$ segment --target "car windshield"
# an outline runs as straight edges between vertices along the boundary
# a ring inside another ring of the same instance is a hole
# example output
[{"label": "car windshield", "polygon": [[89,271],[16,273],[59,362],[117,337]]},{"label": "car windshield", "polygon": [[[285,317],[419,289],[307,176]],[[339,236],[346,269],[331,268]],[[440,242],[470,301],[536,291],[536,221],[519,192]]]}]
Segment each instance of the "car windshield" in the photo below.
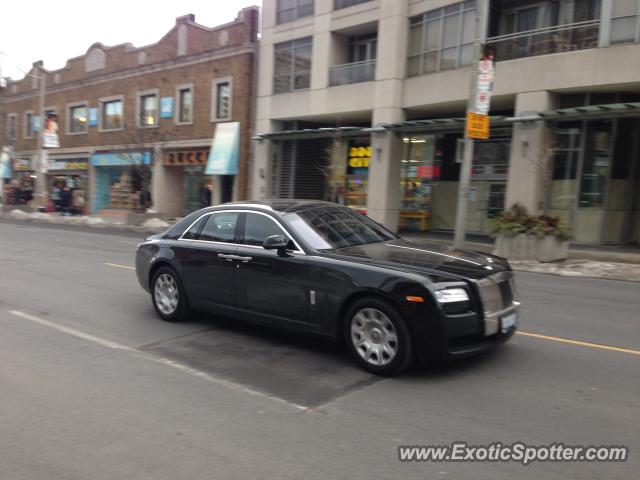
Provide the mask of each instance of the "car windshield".
[{"label": "car windshield", "polygon": [[321,207],[285,215],[289,223],[310,246],[316,249],[324,249],[341,248],[387,241],[397,238],[394,234],[369,218],[349,208],[341,207]]}]

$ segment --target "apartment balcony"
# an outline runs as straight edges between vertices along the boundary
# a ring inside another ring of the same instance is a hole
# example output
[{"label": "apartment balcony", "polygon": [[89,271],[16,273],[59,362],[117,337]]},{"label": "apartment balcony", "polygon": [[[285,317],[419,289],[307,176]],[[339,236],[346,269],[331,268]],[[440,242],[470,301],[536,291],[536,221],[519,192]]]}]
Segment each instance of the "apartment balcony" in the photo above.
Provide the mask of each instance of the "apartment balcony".
[{"label": "apartment balcony", "polygon": [[374,59],[344,64],[330,67],[329,74],[329,86],[335,86],[371,81],[375,79],[376,60]]},{"label": "apartment balcony", "polygon": [[555,26],[491,37],[487,39],[487,45],[493,47],[496,52],[497,61],[503,61],[549,54],[589,49],[598,47],[600,27],[600,20],[590,20],[582,22]]}]

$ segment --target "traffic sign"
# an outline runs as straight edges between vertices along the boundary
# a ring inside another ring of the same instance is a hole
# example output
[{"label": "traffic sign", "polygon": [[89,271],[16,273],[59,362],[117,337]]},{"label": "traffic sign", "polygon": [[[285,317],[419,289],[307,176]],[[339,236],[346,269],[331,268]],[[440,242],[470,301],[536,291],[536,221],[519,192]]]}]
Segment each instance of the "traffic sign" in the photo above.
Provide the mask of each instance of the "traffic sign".
[{"label": "traffic sign", "polygon": [[488,115],[474,113],[468,112],[466,120],[466,129],[465,134],[466,138],[473,139],[485,140],[489,139],[490,122]]}]

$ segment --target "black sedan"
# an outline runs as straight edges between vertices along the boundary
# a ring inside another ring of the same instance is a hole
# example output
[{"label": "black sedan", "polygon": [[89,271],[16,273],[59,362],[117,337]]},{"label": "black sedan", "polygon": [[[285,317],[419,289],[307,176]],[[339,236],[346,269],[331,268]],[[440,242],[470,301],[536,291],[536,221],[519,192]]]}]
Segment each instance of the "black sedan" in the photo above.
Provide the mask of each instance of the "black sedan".
[{"label": "black sedan", "polygon": [[490,255],[403,240],[372,220],[348,208],[325,202],[287,200],[235,203],[202,209],[185,217],[162,234],[154,235],[137,247],[136,270],[140,285],[150,293],[155,310],[162,320],[182,321],[191,309],[213,312],[278,327],[321,335],[343,341],[354,358],[365,369],[376,374],[391,375],[403,371],[415,360],[426,362],[464,356],[486,351],[509,338],[518,326],[518,304],[513,274],[506,260]]}]

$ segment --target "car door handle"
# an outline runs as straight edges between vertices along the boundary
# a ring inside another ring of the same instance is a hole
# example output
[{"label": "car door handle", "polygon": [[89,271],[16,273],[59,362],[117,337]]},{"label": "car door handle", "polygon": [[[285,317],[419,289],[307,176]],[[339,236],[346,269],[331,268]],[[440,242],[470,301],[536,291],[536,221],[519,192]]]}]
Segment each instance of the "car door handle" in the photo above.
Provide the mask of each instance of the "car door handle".
[{"label": "car door handle", "polygon": [[229,254],[225,254],[219,253],[218,256],[219,258],[223,258],[228,261],[230,262],[240,258],[235,255]]},{"label": "car door handle", "polygon": [[246,256],[238,256],[237,258],[243,262],[243,263],[247,263],[251,261],[252,259],[252,257]]}]

